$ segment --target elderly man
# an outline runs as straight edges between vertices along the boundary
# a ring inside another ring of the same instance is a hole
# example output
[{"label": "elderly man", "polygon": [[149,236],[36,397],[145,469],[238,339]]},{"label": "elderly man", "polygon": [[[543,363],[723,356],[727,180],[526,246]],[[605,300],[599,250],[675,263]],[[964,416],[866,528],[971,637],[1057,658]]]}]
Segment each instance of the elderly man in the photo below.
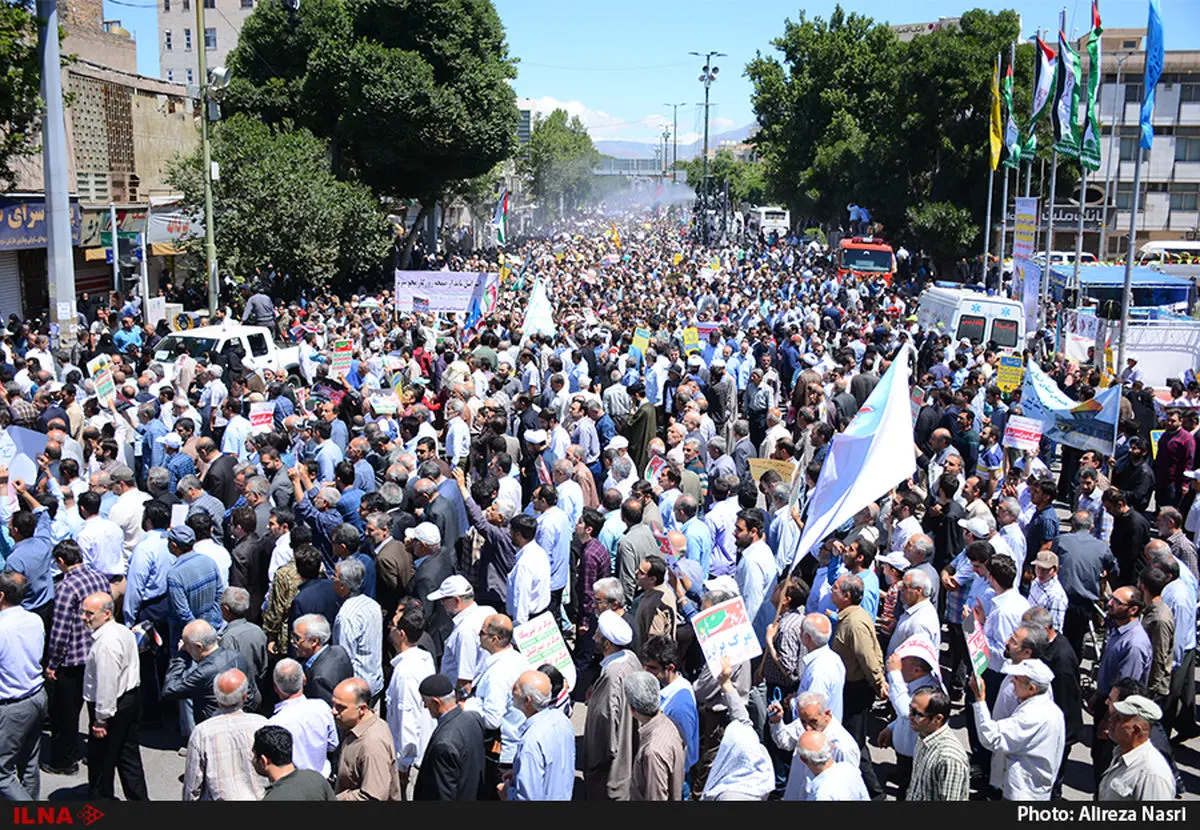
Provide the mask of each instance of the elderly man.
[{"label": "elderly man", "polygon": [[843,696],[846,674],[846,667],[842,660],[829,646],[832,633],[832,624],[825,615],[813,613],[805,616],[801,629],[801,643],[805,651],[797,693],[818,692],[824,695],[835,718],[841,723],[843,708]]},{"label": "elderly man", "polygon": [[508,801],[570,801],[573,793],[575,762],[575,730],[561,710],[552,705],[550,678],[541,672],[529,670],[519,676],[512,690],[512,698],[525,717],[511,771],[498,789],[501,799]]},{"label": "elderly man", "polygon": [[333,642],[345,649],[350,658],[354,676],[365,680],[370,688],[373,702],[383,693],[382,649],[383,643],[382,612],[379,603],[362,593],[365,570],[359,559],[351,558],[338,562],[333,583],[334,591],[342,602],[333,623]]},{"label": "elderly man", "polygon": [[435,592],[427,596],[429,603],[439,602],[453,621],[453,630],[444,643],[441,665],[441,673],[448,677],[459,687],[469,687],[485,661],[487,654],[481,646],[480,637],[481,626],[487,618],[497,613],[491,606],[479,605],[475,600],[474,590],[465,577],[455,574],[446,578]]},{"label": "elderly man", "polygon": [[250,603],[249,593],[243,588],[230,587],[223,592],[221,602],[221,612],[226,624],[220,640],[221,646],[239,652],[249,666],[250,694],[248,705],[253,711],[258,709],[262,699],[261,690],[267,679],[268,660],[267,637],[261,628],[247,619]]},{"label": "elderly man", "polygon": [[659,543],[650,527],[643,522],[644,514],[644,506],[641,500],[636,497],[631,497],[622,502],[620,511],[622,520],[629,529],[616,545],[615,576],[620,582],[626,596],[632,598],[637,594],[637,574],[638,564],[659,551]]},{"label": "elderly man", "polygon": [[948,727],[951,705],[950,697],[936,685],[920,687],[910,698],[908,721],[918,737],[911,778],[906,795],[906,801],[967,801],[969,794],[970,765],[966,748]]},{"label": "elderly man", "polygon": [[293,761],[298,768],[315,771],[327,778],[331,770],[329,756],[337,750],[338,735],[329,704],[323,700],[306,697],[304,693],[304,667],[294,659],[284,658],[277,663],[273,671],[274,690],[279,700],[269,721],[273,725],[285,728],[293,737]]},{"label": "elderly man", "polygon": [[223,544],[223,521],[226,508],[220,499],[205,491],[202,486],[199,478],[193,475],[188,475],[179,480],[176,491],[182,500],[189,505],[188,512],[189,516],[201,511],[206,513],[213,518],[213,539],[219,544]]},{"label": "elderly man", "polygon": [[906,792],[912,775],[917,736],[907,715],[911,698],[917,690],[926,687],[940,687],[938,672],[939,668],[937,652],[930,642],[921,635],[900,643],[887,660],[888,700],[896,714],[897,719],[878,734],[877,743],[882,748],[893,747],[897,758],[895,779],[901,798]]},{"label": "elderly man", "polygon": [[661,711],[658,680],[647,671],[637,671],[628,675],[623,682],[625,698],[638,725],[638,747],[633,760],[630,788],[630,801],[681,801],[686,757],[682,737],[673,722]]},{"label": "elderly man", "polygon": [[626,699],[623,684],[627,676],[642,669],[637,656],[627,648],[633,637],[632,628],[622,616],[611,610],[607,610],[599,615],[595,637],[597,650],[601,657],[601,673],[592,688],[588,704],[584,735],[584,778],[589,800],[629,800],[632,773],[634,720]]},{"label": "elderly man", "polygon": [[896,624],[885,656],[890,657],[900,645],[915,636],[922,636],[933,645],[935,652],[940,651],[941,637],[941,625],[936,608],[929,600],[932,589],[932,583],[928,575],[921,571],[912,570],[904,573],[900,594],[900,598],[905,607]]},{"label": "elderly man", "polygon": [[803,692],[794,698],[794,719],[786,725],[783,721],[784,708],[780,702],[774,700],[768,705],[767,716],[772,740],[781,750],[793,752],[791,765],[783,798],[788,801],[806,801],[812,781],[812,773],[801,759],[798,751],[800,740],[807,731],[820,731],[826,736],[836,761],[843,761],[856,766],[861,766],[861,754],[858,743],[834,716],[824,695],[819,692]]},{"label": "elderly man", "polygon": [[473,801],[479,798],[483,787],[484,751],[484,724],[478,713],[465,711],[458,703],[453,685],[445,675],[433,674],[420,683],[419,692],[427,710],[437,723],[426,747],[425,759],[414,787],[413,798],[418,801]]},{"label": "elderly man", "polygon": [[197,723],[188,740],[182,797],[184,801],[208,800],[221,801],[261,801],[267,781],[254,768],[252,750],[255,732],[268,723],[263,716],[245,712],[243,708],[248,698],[249,679],[243,671],[234,667],[217,675],[212,682],[212,692],[216,708],[212,717]]},{"label": "elderly man", "polygon": [[333,716],[344,737],[338,761],[335,789],[337,801],[401,801],[401,793],[394,746],[388,724],[370,708],[371,691],[366,681],[355,676],[341,682],[334,688],[331,700]]},{"label": "elderly man", "polygon": [[811,730],[804,732],[797,742],[796,755],[807,768],[811,777],[805,801],[868,801],[869,796],[856,764],[836,759],[828,737],[823,731]]},{"label": "elderly man", "polygon": [[494,798],[504,774],[510,771],[516,751],[524,716],[513,700],[512,689],[520,675],[532,668],[527,658],[512,646],[513,624],[509,616],[494,614],[484,619],[479,634],[480,646],[487,654],[474,680],[471,697],[464,702],[463,708],[477,713],[482,717],[486,729],[499,732],[499,750],[497,758],[488,757],[485,767],[485,797]]},{"label": "elderly man", "polygon": [[1017,663],[1006,663],[1002,673],[1013,676],[1012,691],[1018,703],[1010,716],[999,720],[993,720],[988,709],[985,680],[972,674],[971,684],[975,697],[973,713],[979,740],[988,750],[1005,752],[1006,758],[1002,793],[1005,800],[1049,801],[1053,783],[1058,771],[1065,739],[1065,723],[1062,711],[1057,707],[1048,693],[1054,674],[1040,659],[1030,658]]},{"label": "elderly man", "polygon": [[107,592],[96,592],[84,598],[81,604],[81,616],[92,636],[92,643],[87,655],[83,679],[83,696],[89,708],[88,777],[88,797],[98,799],[115,798],[113,784],[114,772],[119,772],[123,791],[127,800],[148,800],[147,791],[138,742],[140,663],[136,639],[130,630],[114,620],[114,602]]},{"label": "elderly man", "polygon": [[1119,749],[1100,781],[1097,792],[1097,800],[1135,802],[1170,801],[1176,797],[1176,783],[1169,763],[1151,743],[1150,734],[1153,723],[1162,717],[1162,709],[1146,696],[1132,694],[1110,704],[1108,734]]},{"label": "elderly man", "polygon": [[861,607],[863,588],[861,577],[853,574],[844,574],[833,585],[832,596],[838,615],[838,622],[830,648],[842,659],[846,667],[846,677],[843,692],[843,716],[848,730],[854,737],[860,750],[861,769],[865,783],[873,799],[882,797],[882,789],[875,775],[866,746],[866,733],[867,721],[873,702],[886,696],[883,656],[871,616]]},{"label": "elderly man", "polygon": [[332,643],[332,630],[327,618],[317,614],[307,614],[296,619],[292,626],[292,642],[297,660],[301,661],[305,672],[305,693],[308,697],[320,699],[327,703],[331,702],[333,689],[342,681],[353,676],[353,666],[349,654],[342,646]]}]

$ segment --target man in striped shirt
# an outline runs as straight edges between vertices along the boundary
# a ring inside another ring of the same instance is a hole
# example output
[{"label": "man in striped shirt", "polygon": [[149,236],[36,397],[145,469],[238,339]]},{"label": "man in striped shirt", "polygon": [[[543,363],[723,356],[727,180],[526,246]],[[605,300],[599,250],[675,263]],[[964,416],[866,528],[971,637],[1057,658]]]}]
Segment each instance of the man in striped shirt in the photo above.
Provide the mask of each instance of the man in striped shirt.
[{"label": "man in striped shirt", "polygon": [[1037,578],[1030,585],[1029,604],[1044,608],[1050,613],[1053,627],[1057,630],[1062,630],[1068,601],[1065,591],[1058,579],[1058,556],[1051,551],[1039,551],[1033,562]]}]

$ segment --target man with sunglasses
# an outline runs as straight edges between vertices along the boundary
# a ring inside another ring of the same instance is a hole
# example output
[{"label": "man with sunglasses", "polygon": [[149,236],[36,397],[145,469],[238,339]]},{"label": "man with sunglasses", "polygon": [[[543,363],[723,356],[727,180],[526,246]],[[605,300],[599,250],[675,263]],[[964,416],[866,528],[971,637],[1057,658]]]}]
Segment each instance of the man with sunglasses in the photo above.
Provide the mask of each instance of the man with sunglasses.
[{"label": "man with sunglasses", "polygon": [[967,801],[969,793],[970,765],[966,749],[947,724],[952,705],[949,697],[939,686],[925,686],[914,692],[910,700],[908,717],[910,725],[918,737],[913,763],[912,777],[906,795],[906,801]]}]

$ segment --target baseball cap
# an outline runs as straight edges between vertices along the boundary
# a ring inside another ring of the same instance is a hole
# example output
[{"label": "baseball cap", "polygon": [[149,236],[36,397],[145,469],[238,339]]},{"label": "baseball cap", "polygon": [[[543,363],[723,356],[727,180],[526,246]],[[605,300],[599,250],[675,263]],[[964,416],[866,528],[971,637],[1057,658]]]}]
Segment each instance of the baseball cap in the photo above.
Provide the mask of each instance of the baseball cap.
[{"label": "baseball cap", "polygon": [[1128,716],[1134,716],[1143,718],[1149,721],[1156,721],[1161,719],[1163,713],[1159,706],[1151,700],[1141,695],[1135,694],[1113,704],[1113,709],[1120,714]]},{"label": "baseball cap", "polygon": [[469,594],[473,594],[473,589],[469,582],[462,576],[457,574],[453,574],[442,581],[438,589],[426,597],[430,601],[434,601],[446,598],[463,596]]},{"label": "baseball cap", "polygon": [[910,562],[907,558],[904,553],[897,551],[892,551],[883,556],[879,557],[879,561],[892,566],[902,572],[912,567]]},{"label": "baseball cap", "polygon": [[182,445],[182,438],[177,432],[170,432],[165,435],[157,439],[157,442],[178,450]]},{"label": "baseball cap", "polygon": [[133,483],[135,480],[133,470],[125,465],[116,465],[110,472],[111,481],[125,483]]},{"label": "baseball cap", "polygon": [[1045,568],[1057,568],[1059,564],[1058,556],[1051,551],[1043,550],[1038,553],[1034,560],[1034,565]]},{"label": "baseball cap", "polygon": [[926,638],[915,636],[903,642],[894,653],[901,658],[906,657],[913,657],[923,660],[931,669],[938,670],[939,664],[937,654],[931,642]]},{"label": "baseball cap", "polygon": [[981,517],[976,516],[968,519],[959,519],[957,523],[962,528],[966,530],[978,539],[987,539],[991,534],[991,530],[986,520]]},{"label": "baseball cap", "polygon": [[1007,662],[1002,668],[1002,672],[1014,676],[1023,676],[1037,683],[1044,685],[1050,684],[1054,678],[1054,673],[1044,662],[1036,658],[1031,658],[1017,663]]},{"label": "baseball cap", "polygon": [[411,540],[415,539],[427,545],[436,546],[440,546],[442,541],[440,531],[436,525],[430,522],[422,522],[415,527],[405,530],[405,540]]},{"label": "baseball cap", "polygon": [[189,527],[185,525],[171,527],[168,533],[168,539],[184,546],[189,546],[194,544],[196,540],[194,531]]}]

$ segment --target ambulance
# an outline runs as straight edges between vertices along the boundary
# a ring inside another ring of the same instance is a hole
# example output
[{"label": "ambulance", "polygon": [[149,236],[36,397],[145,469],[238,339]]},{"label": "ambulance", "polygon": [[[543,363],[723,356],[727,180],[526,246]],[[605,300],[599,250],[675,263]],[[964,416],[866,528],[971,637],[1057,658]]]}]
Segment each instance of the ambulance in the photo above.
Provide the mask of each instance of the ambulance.
[{"label": "ambulance", "polygon": [[920,294],[917,321],[922,328],[940,334],[949,334],[955,343],[967,338],[974,344],[986,344],[993,341],[1000,349],[1023,349],[1025,341],[1025,323],[1023,305],[1015,300],[990,296],[973,290],[933,287]]}]

